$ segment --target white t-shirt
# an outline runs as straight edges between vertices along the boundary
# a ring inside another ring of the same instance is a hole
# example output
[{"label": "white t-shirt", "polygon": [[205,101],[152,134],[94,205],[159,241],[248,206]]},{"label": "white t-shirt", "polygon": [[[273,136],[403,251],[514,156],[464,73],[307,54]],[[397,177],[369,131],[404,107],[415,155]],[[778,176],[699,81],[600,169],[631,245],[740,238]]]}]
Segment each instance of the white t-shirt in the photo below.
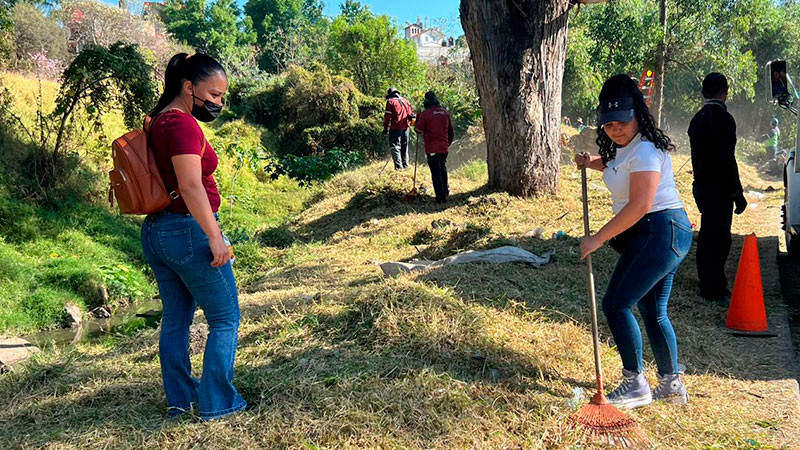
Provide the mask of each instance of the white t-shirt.
[{"label": "white t-shirt", "polygon": [[683,208],[676,186],[671,159],[668,153],[657,148],[638,133],[627,146],[618,148],[615,159],[608,162],[607,168],[603,172],[604,183],[611,193],[613,203],[612,207],[614,214],[618,214],[629,201],[630,181],[630,174],[637,172],[660,172],[660,179],[655,197],[649,212]]}]

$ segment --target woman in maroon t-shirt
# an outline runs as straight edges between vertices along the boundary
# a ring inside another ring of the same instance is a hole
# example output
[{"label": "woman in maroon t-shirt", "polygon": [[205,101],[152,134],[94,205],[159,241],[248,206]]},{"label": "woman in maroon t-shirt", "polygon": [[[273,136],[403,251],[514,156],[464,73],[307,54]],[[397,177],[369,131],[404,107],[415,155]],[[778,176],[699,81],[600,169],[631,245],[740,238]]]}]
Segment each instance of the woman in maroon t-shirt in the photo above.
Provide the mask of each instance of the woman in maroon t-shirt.
[{"label": "woman in maroon t-shirt", "polygon": [[[144,253],[157,279],[163,307],[159,352],[169,416],[177,416],[196,408],[201,419],[214,419],[242,410],[247,405],[232,384],[240,314],[237,290],[231,264],[231,252],[218,224],[219,193],[213,175],[218,163],[217,155],[206,139],[197,121],[210,122],[219,115],[228,83],[224,68],[211,57],[200,53],[190,56],[182,52],[171,59],[166,70],[164,91],[157,105],[149,115],[151,121],[148,129],[151,147],[164,183],[174,199],[165,211],[149,215],[142,225],[142,242]],[[190,326],[197,306],[203,309],[209,328],[201,380],[192,377],[188,348]]]}]

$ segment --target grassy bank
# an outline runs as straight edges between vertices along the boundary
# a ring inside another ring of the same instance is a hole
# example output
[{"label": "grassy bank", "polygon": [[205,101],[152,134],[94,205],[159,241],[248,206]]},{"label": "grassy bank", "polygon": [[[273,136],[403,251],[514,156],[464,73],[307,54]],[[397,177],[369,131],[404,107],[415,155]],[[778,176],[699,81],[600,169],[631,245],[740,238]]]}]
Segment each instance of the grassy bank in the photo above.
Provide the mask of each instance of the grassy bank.
[{"label": "grassy bank", "polygon": [[[560,425],[592,387],[592,362],[584,268],[577,251],[581,227],[579,174],[572,166],[562,166],[559,194],[529,201],[486,190],[485,164],[473,163],[451,175],[452,203],[439,207],[428,196],[406,205],[399,200],[410,187],[410,173],[380,173],[380,162],[336,177],[307,200],[307,207],[289,222],[263,231],[274,246],[266,250],[260,279],[241,297],[242,321],[236,383],[252,407],[242,414],[209,424],[165,421],[157,355],[157,333],[150,329],[130,338],[43,354],[25,369],[0,379],[0,441],[22,448],[445,448],[576,448],[574,436],[559,434]],[[795,376],[774,369],[763,341],[743,343],[718,329],[725,311],[697,299],[694,249],[677,276],[671,308],[692,401],[686,408],[658,404],[632,412],[660,448],[792,448],[800,439],[796,404],[780,382]],[[538,270],[516,264],[451,267],[385,280],[376,262],[441,257],[462,250],[494,247],[512,243],[539,254],[555,248],[554,261]],[[737,237],[757,230],[760,236],[778,235],[781,194],[778,181],[763,178],[750,167],[742,167],[744,185],[765,197],[752,196],[749,210],[734,220]],[[610,204],[598,173],[591,176],[592,228],[597,230],[610,216]],[[673,156],[681,190],[692,222],[698,223],[698,213],[689,196],[691,176],[683,165],[688,156],[683,148]],[[601,296],[617,257],[606,247],[597,253],[594,266]],[[603,323],[603,361],[612,384],[620,372],[619,359]],[[648,377],[654,382],[652,355],[646,350]],[[541,226],[545,239],[523,236]],[[546,239],[560,229],[570,236],[563,240]],[[198,369],[203,355],[195,353],[191,360]],[[780,300],[767,291],[769,305]],[[733,256],[728,271],[736,270]],[[248,264],[241,255],[236,264]]]},{"label": "grassy bank", "polygon": [[[30,195],[35,187],[29,158],[32,150],[21,134],[8,137],[3,149],[4,163],[0,168],[0,335],[27,332],[38,329],[60,327],[65,319],[64,304],[75,303],[86,311],[102,305],[111,307],[150,298],[157,292],[142,254],[139,239],[140,218],[122,216],[107,206],[107,173],[110,168],[110,141],[126,131],[119,112],[106,113],[101,129],[85,126],[73,136],[76,168],[49,199],[37,199]],[[245,286],[278,262],[269,252],[270,240],[262,237],[281,230],[284,223],[301,208],[309,192],[285,177],[276,181],[260,180],[248,170],[237,171],[234,157],[221,151],[233,141],[255,145],[261,138],[261,130],[237,121],[206,128],[209,139],[221,154],[217,179],[223,199],[222,222],[224,229],[234,239],[241,262],[235,269],[240,282]],[[45,81],[41,83],[23,75],[0,73],[2,84],[14,94],[13,109],[26,126],[34,130],[39,102],[45,114],[51,111],[59,88],[56,83]],[[76,119],[79,125],[83,119],[80,115]]]}]

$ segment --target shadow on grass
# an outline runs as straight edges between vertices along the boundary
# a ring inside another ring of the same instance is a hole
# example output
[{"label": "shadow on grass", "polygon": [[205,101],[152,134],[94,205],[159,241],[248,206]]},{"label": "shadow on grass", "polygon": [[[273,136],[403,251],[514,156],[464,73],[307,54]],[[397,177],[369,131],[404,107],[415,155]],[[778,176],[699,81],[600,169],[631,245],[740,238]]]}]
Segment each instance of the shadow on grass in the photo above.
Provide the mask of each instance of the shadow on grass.
[{"label": "shadow on grass", "polygon": [[[289,325],[305,329],[310,335],[306,344],[281,346],[280,352],[254,362],[245,353],[254,350],[265,336],[265,329],[242,335],[235,383],[250,405],[250,416],[280,410],[282,418],[302,415],[314,422],[341,419],[343,426],[354,426],[347,418],[368,417],[400,424],[396,432],[417,442],[425,442],[449,432],[454,423],[474,419],[468,412],[473,402],[489,402],[479,391],[498,389],[523,396],[529,409],[544,409],[564,402],[570,393],[551,390],[544,382],[554,380],[558,376],[507,348],[477,345],[468,349],[449,344],[439,336],[418,334],[410,340],[387,335],[376,327],[377,313],[374,305],[354,304],[338,313],[305,315]],[[164,418],[165,404],[151,336],[147,344],[132,338],[128,346],[125,341],[106,355],[74,354],[50,363],[37,364],[0,382],[0,396],[11,402],[0,409],[0,420],[11,434],[0,437],[9,447],[81,442],[87,435],[99,432],[124,440],[131,426],[157,437],[158,431],[176,426]],[[111,356],[132,358],[132,364],[150,364],[154,370],[143,376],[141,371],[99,364]],[[482,405],[492,414],[501,414],[510,406],[501,399]],[[575,380],[561,379],[570,385],[591,386]],[[257,314],[256,310],[244,309],[246,315]],[[424,427],[414,417],[427,419]]]},{"label": "shadow on grass", "polygon": [[[746,380],[781,380],[794,378],[791,348],[787,348],[788,331],[783,324],[784,306],[779,290],[779,278],[776,261],[777,238],[770,237],[758,239],[766,306],[770,327],[779,333],[780,337],[764,338],[740,337],[728,333],[723,327],[728,311],[701,298],[697,289],[696,252],[696,233],[695,244],[676,275],[668,310],[679,342],[679,361],[688,366],[688,372],[696,374],[706,373]],[[552,321],[575,322],[588,329],[590,325],[585,267],[577,252],[579,241],[576,237],[562,241],[520,240],[519,246],[534,253],[542,253],[548,246],[557,249],[552,262],[538,269],[521,264],[447,266],[418,275],[416,279],[452,289],[462,300],[502,309],[511,304],[524,303],[530,311],[543,311]],[[617,253],[605,246],[593,255],[598,309],[617,258]],[[744,236],[735,235],[726,269],[731,289],[735,278]],[[601,309],[599,315],[602,339],[614,342]],[[645,360],[655,363],[643,329]],[[502,243],[490,242],[482,246],[470,248],[476,250],[494,248]],[[638,310],[634,307],[634,312],[640,322]]]},{"label": "shadow on grass", "polygon": [[494,191],[485,186],[467,192],[452,194],[447,204],[436,204],[434,198],[428,195],[421,195],[407,203],[402,200],[407,191],[399,191],[391,189],[381,189],[371,190],[364,188],[353,196],[346,206],[306,224],[299,230],[305,241],[326,241],[338,232],[350,230],[373,219],[385,219],[412,213],[431,213],[443,211],[449,208],[466,205],[470,197],[487,194]]}]

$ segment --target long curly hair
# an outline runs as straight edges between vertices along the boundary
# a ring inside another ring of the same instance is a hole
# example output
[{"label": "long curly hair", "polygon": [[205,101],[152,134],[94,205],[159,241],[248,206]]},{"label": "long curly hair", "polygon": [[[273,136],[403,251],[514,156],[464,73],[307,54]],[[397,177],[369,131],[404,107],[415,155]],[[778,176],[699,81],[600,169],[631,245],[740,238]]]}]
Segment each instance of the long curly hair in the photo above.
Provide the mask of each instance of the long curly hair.
[{"label": "long curly hair", "polygon": [[[655,121],[646,104],[643,95],[634,81],[627,74],[619,74],[611,77],[605,82],[599,96],[600,103],[610,99],[626,97],[633,97],[635,115],[639,128],[639,132],[645,140],[652,142],[656,148],[666,151],[671,151],[676,148],[668,136],[656,126]],[[602,126],[598,126],[596,142],[604,165],[616,158],[616,152],[619,146],[607,135]]]}]

